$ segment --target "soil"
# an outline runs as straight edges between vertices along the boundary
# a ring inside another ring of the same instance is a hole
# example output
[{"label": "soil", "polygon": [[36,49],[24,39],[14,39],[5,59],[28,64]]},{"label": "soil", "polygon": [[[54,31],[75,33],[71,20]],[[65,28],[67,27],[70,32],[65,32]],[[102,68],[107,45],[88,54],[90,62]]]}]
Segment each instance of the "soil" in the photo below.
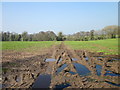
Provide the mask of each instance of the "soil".
[{"label": "soil", "polygon": [[[106,81],[109,82],[115,83],[120,85],[119,80],[120,77],[118,76],[104,76],[107,70],[112,71],[112,73],[120,74],[119,71],[120,66],[119,65],[119,60],[110,62],[109,60],[113,58],[117,58],[120,57],[116,55],[106,56],[105,57],[104,53],[94,53],[89,51],[81,50],[73,50],[62,43],[62,44],[55,46],[51,46],[53,47],[42,50],[41,49],[36,51],[37,52],[29,52],[7,51],[3,51],[2,54],[2,82],[3,88],[32,88],[32,86],[37,78],[40,74],[51,74],[52,77],[50,86],[48,87],[53,88],[54,88],[58,85],[63,84],[67,84],[67,83],[71,84],[67,87],[65,88],[118,88],[118,86],[116,86],[106,83]],[[91,75],[82,77],[77,73],[73,75],[68,72],[70,71],[77,72],[73,64],[73,63],[77,63],[81,64],[85,66],[91,71]],[[101,72],[101,76],[97,76],[96,69],[96,65],[100,65],[103,67]],[[67,64],[68,66],[58,74],[56,74],[58,68],[62,66],[63,64]],[[56,60],[57,61],[49,62],[45,62],[45,58],[46,60],[48,58],[55,58]],[[89,59],[87,62],[84,57],[88,57]],[[72,58],[74,58],[78,59],[77,61],[73,61]],[[98,56],[104,58],[97,58]],[[63,61],[59,62],[61,58],[63,59],[61,60]]]}]

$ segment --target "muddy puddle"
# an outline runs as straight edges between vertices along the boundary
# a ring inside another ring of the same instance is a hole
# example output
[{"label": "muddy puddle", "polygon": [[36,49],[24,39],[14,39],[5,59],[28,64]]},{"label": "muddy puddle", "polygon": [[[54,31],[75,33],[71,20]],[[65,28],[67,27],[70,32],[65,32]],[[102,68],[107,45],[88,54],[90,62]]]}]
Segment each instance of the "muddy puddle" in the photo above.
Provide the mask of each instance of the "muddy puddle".
[{"label": "muddy puddle", "polygon": [[90,59],[86,56],[85,59],[87,61]]},{"label": "muddy puddle", "polygon": [[[117,58],[110,57],[108,58],[112,58],[108,61],[115,61],[118,60],[116,61],[120,60],[120,58],[116,57]],[[103,58],[107,58],[107,56],[93,56],[96,57],[98,60]]]},{"label": "muddy puddle", "polygon": [[106,83],[116,86],[120,87],[120,84],[118,84],[111,82],[105,81]]},{"label": "muddy puddle", "polygon": [[44,62],[49,62],[56,61],[56,59],[52,58],[48,58],[44,60],[46,61]]},{"label": "muddy puddle", "polygon": [[111,71],[106,71],[105,76],[108,76],[106,75],[111,76],[120,76],[120,74],[114,73]]},{"label": "muddy puddle", "polygon": [[75,63],[73,63],[78,74],[84,76],[90,75],[90,70],[85,66],[81,64]]},{"label": "muddy puddle", "polygon": [[55,88],[58,88],[63,89],[69,86],[72,86],[68,83],[62,83],[64,84],[56,85]]},{"label": "muddy puddle", "polygon": [[96,65],[96,67],[97,75],[100,76],[101,75],[102,67],[101,65]]},{"label": "muddy puddle", "polygon": [[[38,77],[33,85],[33,88],[49,88],[51,80],[51,74],[46,74],[48,75],[41,74],[43,75],[39,75],[39,77]],[[91,75],[91,71],[85,66],[81,64],[77,63],[72,63],[74,66],[76,70],[76,72],[70,71],[68,72],[73,75],[78,73],[80,76],[87,76]],[[71,86],[69,83],[63,83],[59,85],[54,86],[56,87],[54,88],[60,88],[61,89]],[[101,75],[102,67],[101,65],[97,65],[96,63],[96,67],[94,68],[96,68],[96,72],[99,77]],[[120,76],[120,74],[113,73],[112,71],[105,71],[107,72],[103,75],[106,76]],[[56,74],[58,74],[68,66],[67,64],[64,64],[58,68],[56,72]],[[44,62],[53,62],[57,60],[53,58],[48,58],[44,60],[46,61]],[[118,84],[117,84],[110,82],[105,81],[106,83],[116,86],[120,87],[120,85]],[[110,61],[120,60],[120,59],[113,58],[112,57]],[[84,57],[84,58],[87,62],[89,59],[89,57]],[[76,61],[79,59],[75,58],[72,58],[72,61]],[[101,58],[106,58],[104,57],[100,56],[95,58],[99,59],[98,60]],[[60,61],[59,59],[58,63],[62,61],[62,58],[60,58]]]},{"label": "muddy puddle", "polygon": [[[52,58],[48,58],[43,61],[48,62],[56,61],[56,59]],[[73,61],[77,61],[79,59],[75,58],[72,58]],[[62,58],[60,58],[60,61],[59,59],[58,63],[62,61]]]},{"label": "muddy puddle", "polygon": [[59,73],[65,68],[67,67],[67,64],[63,64],[62,66],[58,68],[56,73],[58,74]]},{"label": "muddy puddle", "polygon": [[72,58],[73,61],[77,61],[79,59],[75,58]]},{"label": "muddy puddle", "polygon": [[[68,71],[70,72],[68,73],[74,74],[78,73],[79,75],[83,75],[83,76],[91,74],[90,73],[90,72],[84,65],[76,63],[73,63],[73,65],[74,65],[77,72]],[[62,66],[57,69],[57,74],[63,70],[64,70],[65,67],[66,69],[67,65],[68,64],[63,64]]]},{"label": "muddy puddle", "polygon": [[49,88],[51,80],[51,75],[47,74],[42,74],[41,76],[40,74],[34,83],[32,87],[33,88]]}]

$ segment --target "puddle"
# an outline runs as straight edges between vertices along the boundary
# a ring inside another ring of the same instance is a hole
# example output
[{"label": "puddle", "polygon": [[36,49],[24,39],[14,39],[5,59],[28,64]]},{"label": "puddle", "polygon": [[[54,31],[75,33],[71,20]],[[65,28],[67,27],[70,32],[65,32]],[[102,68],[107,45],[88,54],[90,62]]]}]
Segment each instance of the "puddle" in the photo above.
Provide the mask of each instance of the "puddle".
[{"label": "puddle", "polygon": [[47,74],[42,74],[41,76],[40,74],[34,83],[32,87],[33,88],[49,88],[51,80],[51,75]]},{"label": "puddle", "polygon": [[106,58],[102,56],[101,56],[97,56],[97,58]]},{"label": "puddle", "polygon": [[71,73],[73,75],[77,73],[78,72],[69,71],[69,73]]},{"label": "puddle", "polygon": [[16,82],[20,82],[22,80],[21,77],[16,77]]},{"label": "puddle", "polygon": [[63,84],[65,83],[58,85],[55,86],[55,88],[65,89],[63,88],[65,88],[69,86],[71,86],[71,85],[67,83],[68,84]]},{"label": "puddle", "polygon": [[112,58],[112,60],[120,60],[120,58]]},{"label": "puddle", "polygon": [[[111,61],[118,60],[120,60],[120,58],[116,58],[108,57],[111,58]],[[99,59],[104,58],[107,58],[104,56],[93,56],[96,57]]]},{"label": "puddle", "polygon": [[77,61],[79,59],[75,58],[72,58],[73,61]]},{"label": "puddle", "polygon": [[95,57],[99,59],[104,58],[106,57],[104,56],[94,56]]},{"label": "puddle", "polygon": [[101,65],[96,65],[96,67],[97,75],[100,76],[101,75],[102,67]]},{"label": "puddle", "polygon": [[90,59],[86,56],[85,59],[87,61]]},{"label": "puddle", "polygon": [[107,72],[103,75],[108,76],[106,75],[113,76],[120,76],[120,74],[112,73],[112,71],[105,71]]},{"label": "puddle", "polygon": [[67,64],[63,64],[62,66],[57,69],[57,74],[62,71],[66,66],[67,68]]},{"label": "puddle", "polygon": [[48,58],[44,60],[47,62],[55,61],[57,60],[52,58]]},{"label": "puddle", "polygon": [[120,87],[120,84],[116,84],[111,82],[105,81],[106,83],[116,86]]},{"label": "puddle", "polygon": [[120,59],[113,58],[110,60],[107,61],[110,62],[119,61]]},{"label": "puddle", "polygon": [[78,74],[81,75],[86,76],[90,74],[90,70],[88,68],[81,64],[75,63],[74,64],[74,65]]}]

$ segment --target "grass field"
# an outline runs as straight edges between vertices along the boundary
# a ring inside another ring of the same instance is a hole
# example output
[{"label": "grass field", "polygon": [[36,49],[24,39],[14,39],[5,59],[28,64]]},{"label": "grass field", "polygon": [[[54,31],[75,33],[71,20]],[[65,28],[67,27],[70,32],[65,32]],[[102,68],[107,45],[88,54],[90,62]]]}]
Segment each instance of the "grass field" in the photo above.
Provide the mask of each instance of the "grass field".
[{"label": "grass field", "polygon": [[[65,41],[63,42],[71,48],[76,50],[79,49],[83,50],[87,50],[95,52],[103,52],[107,55],[111,55],[110,54],[114,55],[118,55],[118,39],[107,39],[105,40],[88,41]],[[59,41],[26,41],[22,42],[18,41],[4,41],[6,42],[2,42],[2,48],[0,48],[2,50],[15,50],[20,51],[21,49],[21,51],[25,49],[26,50],[33,51],[34,49],[34,51],[39,49],[42,48],[48,48],[53,45],[56,45],[62,43]]]},{"label": "grass field", "polygon": [[87,50],[95,52],[103,52],[107,55],[112,55],[110,54],[114,55],[118,55],[118,39],[107,39],[105,40],[88,41],[65,41],[65,44],[71,47],[71,48],[76,50],[77,49]]},{"label": "grass field", "polygon": [[16,41],[4,41],[6,42],[2,42],[2,48],[0,48],[0,49],[5,50],[18,50],[19,51],[25,49],[37,49],[44,48],[48,48],[53,45],[58,44],[62,43],[61,42],[51,41],[22,41],[24,42]]}]

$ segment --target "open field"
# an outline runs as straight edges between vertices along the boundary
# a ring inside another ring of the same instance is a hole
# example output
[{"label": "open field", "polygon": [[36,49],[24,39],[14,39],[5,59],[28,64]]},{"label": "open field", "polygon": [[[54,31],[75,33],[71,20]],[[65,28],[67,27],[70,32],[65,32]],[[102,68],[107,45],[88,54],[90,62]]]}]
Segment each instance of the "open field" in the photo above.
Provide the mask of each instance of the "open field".
[{"label": "open field", "polygon": [[70,48],[77,50],[77,49],[86,50],[94,52],[103,52],[107,55],[112,55],[110,54],[114,55],[118,55],[118,39],[105,39],[107,40],[103,40],[89,41],[65,41],[65,44],[69,46],[70,46]]},{"label": "open field", "polygon": [[[119,59],[116,57],[103,56],[102,57],[100,53],[94,53],[88,52],[84,50],[75,50],[71,49],[63,43],[59,42],[43,42],[44,43],[43,47],[49,47],[46,49],[42,49],[42,50],[37,47],[41,48],[40,44],[41,42],[38,42],[36,46],[38,50],[39,51],[33,52],[29,52],[25,50],[32,49],[34,48],[31,45],[29,49],[27,45],[24,51],[16,51],[8,49],[4,49],[2,53],[2,73],[3,77],[2,78],[2,82],[3,88],[53,88],[58,88],[62,86],[64,88],[68,87],[69,88],[116,88],[120,87],[120,84],[118,80],[118,76],[120,76],[120,74],[118,70]],[[20,42],[25,44],[27,42]],[[49,45],[48,43],[53,43]],[[20,48],[23,44],[19,46]],[[52,46],[50,48],[50,45],[54,45]],[[75,42],[73,43],[77,43],[79,42]],[[30,43],[29,41],[27,44]]]},{"label": "open field", "polygon": [[[79,49],[83,50],[87,50],[93,52],[102,52],[106,54],[107,55],[112,55],[110,54],[114,55],[118,55],[118,39],[107,39],[105,40],[88,41],[66,41],[63,43],[73,49],[78,50],[78,49],[81,50]],[[2,50],[14,50],[21,51],[25,49],[26,50],[32,51],[34,50],[38,50],[39,47],[39,49],[48,48],[53,45],[57,45],[61,43],[60,41],[23,41],[25,42],[13,41],[9,42],[5,41],[6,42],[2,42]]]},{"label": "open field", "polygon": [[32,49],[30,50],[35,50],[43,48],[48,48],[52,46],[52,45],[56,45],[61,43],[62,42],[50,41],[22,41],[24,42],[18,41],[9,41],[11,42],[4,41],[6,42],[2,42],[2,50],[15,50],[20,51],[26,49],[30,49],[28,50]]}]

